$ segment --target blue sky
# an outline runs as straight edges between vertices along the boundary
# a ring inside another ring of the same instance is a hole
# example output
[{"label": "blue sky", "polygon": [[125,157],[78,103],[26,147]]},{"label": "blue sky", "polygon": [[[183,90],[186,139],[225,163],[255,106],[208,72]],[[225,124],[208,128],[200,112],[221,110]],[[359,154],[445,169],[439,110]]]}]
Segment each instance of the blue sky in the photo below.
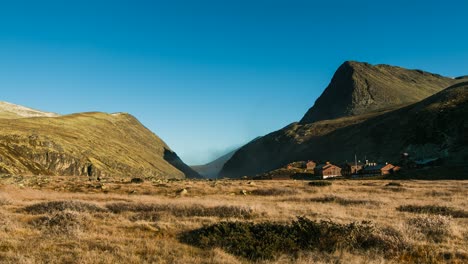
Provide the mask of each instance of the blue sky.
[{"label": "blue sky", "polygon": [[63,114],[86,111],[129,112],[162,138],[189,164],[203,163],[258,136],[271,132],[300,119],[327,85],[336,68],[345,60],[354,60],[395,65],[426,70],[449,76],[468,75],[467,1],[312,1],[286,0],[162,1],[86,1],[19,1],[0,1],[0,100]]}]

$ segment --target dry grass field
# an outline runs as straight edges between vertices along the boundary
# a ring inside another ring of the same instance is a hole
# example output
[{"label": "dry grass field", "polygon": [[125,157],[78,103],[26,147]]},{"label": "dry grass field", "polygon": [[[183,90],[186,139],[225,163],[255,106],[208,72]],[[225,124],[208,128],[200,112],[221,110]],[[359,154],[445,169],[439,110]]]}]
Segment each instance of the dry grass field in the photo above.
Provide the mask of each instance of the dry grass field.
[{"label": "dry grass field", "polygon": [[99,182],[90,182],[87,177],[36,177],[2,176],[0,180],[0,263],[386,263],[468,263],[468,181],[399,181],[377,180],[336,180],[330,186],[310,185],[308,181],[243,181],[239,180],[201,181],[182,180],[177,181],[146,180],[141,183],[131,183],[131,179],[103,179]]}]

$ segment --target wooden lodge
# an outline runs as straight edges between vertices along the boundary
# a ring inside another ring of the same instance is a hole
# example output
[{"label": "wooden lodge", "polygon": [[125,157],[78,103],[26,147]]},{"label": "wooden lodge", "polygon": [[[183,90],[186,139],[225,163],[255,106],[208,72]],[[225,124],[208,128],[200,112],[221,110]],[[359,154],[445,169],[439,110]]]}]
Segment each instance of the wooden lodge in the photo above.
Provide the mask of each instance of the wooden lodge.
[{"label": "wooden lodge", "polygon": [[349,162],[350,163],[345,163],[345,164],[341,166],[342,170],[341,172],[343,176],[350,177],[350,176],[360,174],[363,169],[365,165],[364,163],[359,162],[355,163]]},{"label": "wooden lodge", "polygon": [[329,178],[342,176],[341,171],[342,169],[339,167],[330,163],[330,162],[325,163],[327,164],[322,164],[315,167],[314,172],[315,176],[317,176],[323,179]]},{"label": "wooden lodge", "polygon": [[317,165],[316,162],[312,161],[299,161],[295,162],[288,164],[286,168],[290,170],[293,169],[300,169],[309,171],[313,171]]},{"label": "wooden lodge", "polygon": [[375,176],[388,175],[400,169],[400,168],[388,163],[386,164],[381,164],[371,163],[371,164],[363,168],[359,176],[364,177],[371,177]]}]

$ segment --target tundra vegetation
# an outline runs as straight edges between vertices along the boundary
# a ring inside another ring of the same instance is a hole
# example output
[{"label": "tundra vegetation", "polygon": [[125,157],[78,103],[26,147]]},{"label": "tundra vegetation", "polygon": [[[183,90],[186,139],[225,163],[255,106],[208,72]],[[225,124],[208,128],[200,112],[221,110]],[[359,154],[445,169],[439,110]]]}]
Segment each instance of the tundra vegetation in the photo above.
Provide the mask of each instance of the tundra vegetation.
[{"label": "tundra vegetation", "polygon": [[88,177],[0,176],[0,263],[467,263],[468,257],[468,181],[334,180],[332,185],[289,180],[269,181],[220,180],[216,181],[190,180],[158,180],[142,177],[143,181],[132,182],[132,178],[103,178],[100,182],[89,181]]}]

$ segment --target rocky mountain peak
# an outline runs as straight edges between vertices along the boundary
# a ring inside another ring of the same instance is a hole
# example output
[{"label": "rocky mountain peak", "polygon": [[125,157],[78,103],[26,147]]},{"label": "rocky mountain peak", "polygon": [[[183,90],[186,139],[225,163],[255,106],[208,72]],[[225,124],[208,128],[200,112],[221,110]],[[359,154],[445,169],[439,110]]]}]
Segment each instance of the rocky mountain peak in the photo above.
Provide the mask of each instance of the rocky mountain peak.
[{"label": "rocky mountain peak", "polygon": [[346,61],[336,71],[330,83],[318,99],[301,120],[302,124],[348,116],[370,113],[374,111],[397,108],[409,104],[417,102],[440,91],[453,83],[453,79],[419,70],[410,70],[399,67],[381,64],[382,65],[372,65],[368,63],[352,61]]}]

